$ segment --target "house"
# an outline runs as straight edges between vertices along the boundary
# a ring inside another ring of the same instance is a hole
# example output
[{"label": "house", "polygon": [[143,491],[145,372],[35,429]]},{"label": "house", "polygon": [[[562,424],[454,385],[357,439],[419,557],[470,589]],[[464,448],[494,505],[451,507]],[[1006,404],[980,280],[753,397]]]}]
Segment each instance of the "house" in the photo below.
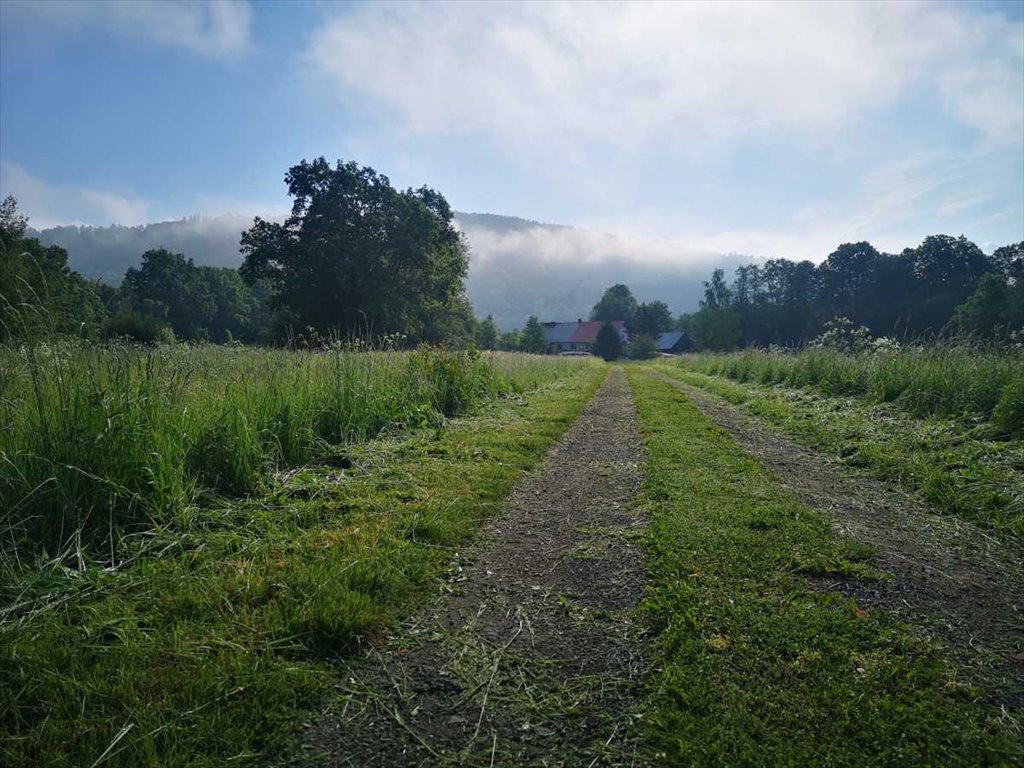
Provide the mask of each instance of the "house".
[{"label": "house", "polygon": [[[575,322],[546,322],[542,324],[545,332],[549,353],[558,354],[569,352],[589,353],[600,329],[604,325],[604,321],[585,321],[579,319]],[[618,332],[624,343],[628,343],[628,334],[626,330],[624,321],[611,321],[612,325]]]},{"label": "house", "polygon": [[676,332],[668,332],[660,334],[655,341],[655,345],[659,353],[673,355],[688,351],[692,348],[692,344],[685,332],[678,331]]}]

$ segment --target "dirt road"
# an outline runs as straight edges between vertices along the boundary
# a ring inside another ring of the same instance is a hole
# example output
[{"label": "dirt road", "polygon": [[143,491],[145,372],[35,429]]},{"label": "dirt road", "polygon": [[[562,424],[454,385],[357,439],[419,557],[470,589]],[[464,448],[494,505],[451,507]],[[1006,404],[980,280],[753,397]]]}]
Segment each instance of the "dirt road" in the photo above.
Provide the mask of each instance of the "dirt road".
[{"label": "dirt road", "polygon": [[460,557],[440,598],[412,618],[388,644],[345,672],[345,682],[330,709],[304,733],[303,755],[292,764],[354,766],[471,765],[639,765],[640,703],[646,667],[634,609],[642,598],[645,580],[640,538],[644,523],[636,508],[642,450],[630,388],[621,370],[615,369],[548,458],[512,495],[506,513],[489,524],[480,542]]}]

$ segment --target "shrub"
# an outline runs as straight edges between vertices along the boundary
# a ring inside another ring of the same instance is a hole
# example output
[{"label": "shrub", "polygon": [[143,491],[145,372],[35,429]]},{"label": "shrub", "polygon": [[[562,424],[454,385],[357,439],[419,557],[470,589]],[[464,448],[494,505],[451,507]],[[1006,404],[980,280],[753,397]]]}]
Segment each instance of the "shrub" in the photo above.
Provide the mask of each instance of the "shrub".
[{"label": "shrub", "polygon": [[629,355],[631,359],[638,360],[643,360],[652,359],[658,356],[658,352],[655,341],[651,336],[641,334],[632,339],[629,348]]},{"label": "shrub", "polygon": [[851,320],[845,317],[837,317],[825,324],[823,332],[809,344],[813,347],[818,347],[852,353],[864,351],[872,347],[872,339],[869,329],[863,326],[855,326]]},{"label": "shrub", "polygon": [[173,333],[167,324],[151,316],[135,312],[123,312],[107,319],[104,325],[102,334],[105,339],[123,339],[146,344],[172,343],[176,340]]}]

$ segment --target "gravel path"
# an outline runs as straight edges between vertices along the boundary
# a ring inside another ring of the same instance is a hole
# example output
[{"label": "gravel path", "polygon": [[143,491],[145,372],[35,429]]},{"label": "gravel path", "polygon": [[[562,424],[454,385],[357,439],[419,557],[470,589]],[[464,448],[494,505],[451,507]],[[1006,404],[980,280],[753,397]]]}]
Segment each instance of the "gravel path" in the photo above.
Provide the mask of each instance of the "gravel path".
[{"label": "gravel path", "polygon": [[645,579],[641,541],[644,521],[636,509],[642,451],[630,389],[622,371],[614,368],[591,402],[537,471],[528,476],[511,496],[507,512],[487,526],[481,541],[456,562],[441,598],[413,618],[381,649],[343,673],[345,683],[324,717],[307,728],[296,765],[378,766],[449,765],[641,765],[639,713],[646,666],[642,651],[642,629],[633,613],[643,594]]},{"label": "gravel path", "polygon": [[893,576],[887,581],[857,581],[823,576],[814,582],[823,589],[838,590],[857,598],[858,603],[886,608],[945,642],[966,681],[983,687],[987,703],[1018,709],[1024,706],[1024,568],[1018,551],[1004,545],[976,526],[951,516],[938,515],[923,504],[880,483],[858,475],[817,452],[796,444],[726,401],[654,371],[652,376],[683,391],[707,417],[730,433],[739,444],[779,478],[783,486],[803,502],[831,516],[836,531],[871,546],[876,552],[871,564]]}]

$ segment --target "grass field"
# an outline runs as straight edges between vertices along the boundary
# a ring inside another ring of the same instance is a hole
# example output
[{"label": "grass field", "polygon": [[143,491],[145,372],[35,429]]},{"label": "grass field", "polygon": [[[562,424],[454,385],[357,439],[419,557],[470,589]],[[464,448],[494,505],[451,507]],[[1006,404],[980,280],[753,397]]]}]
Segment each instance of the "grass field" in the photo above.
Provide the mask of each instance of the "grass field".
[{"label": "grass field", "polygon": [[722,430],[712,425],[680,391],[648,374],[651,368],[633,367],[629,370],[648,450],[646,493],[650,506],[651,585],[645,607],[657,635],[657,645],[663,668],[651,700],[652,741],[668,765],[1005,765],[1024,759],[1020,745],[1000,721],[1000,710],[974,704],[975,692],[960,684],[938,645],[930,644],[884,611],[865,609],[840,593],[814,590],[801,576],[816,573],[843,574],[871,580],[870,552],[850,541],[836,539],[825,516],[800,504]]},{"label": "grass field", "polygon": [[569,371],[571,365],[519,355],[482,356],[425,349],[411,353],[302,352],[252,348],[99,346],[67,343],[0,351],[0,508],[6,509],[3,548],[24,551],[34,545],[54,555],[72,548],[115,557],[125,538],[175,521],[199,499],[217,494],[238,497],[260,492],[277,471],[315,460],[343,460],[346,445],[362,442],[385,430],[436,426],[492,397],[526,391]]},{"label": "grass field", "polygon": [[986,422],[996,434],[1024,438],[1024,353],[957,347],[935,348],[853,354],[847,354],[828,349],[810,349],[794,354],[753,350],[725,355],[686,355],[681,364],[688,370],[733,379],[741,383],[812,388],[827,396],[852,396],[873,404],[893,403],[917,417],[934,415]]},{"label": "grass field", "polygon": [[[848,464],[915,494],[940,510],[983,525],[1024,543],[1024,437],[1015,426],[1018,409],[1024,407],[1024,363],[1016,355],[983,355],[974,363],[966,355],[949,351],[929,353],[910,352],[892,356],[846,356],[831,352],[813,351],[792,356],[754,352],[726,355],[685,356],[677,361],[655,364],[660,372],[741,405],[802,443],[819,449]],[[836,385],[837,372],[853,371],[871,386]],[[887,377],[904,382],[901,396],[895,386],[884,397],[881,383]],[[807,371],[816,371],[817,381],[806,378]]]},{"label": "grass field", "polygon": [[373,641],[417,599],[483,519],[494,513],[516,479],[539,459],[573,419],[606,371],[595,363],[509,356],[479,358],[463,353],[311,353],[205,348],[162,351],[73,347],[4,352],[4,425],[0,454],[5,514],[0,587],[0,761],[10,765],[216,765],[274,751],[304,713],[314,707],[331,679],[329,662]]},{"label": "grass field", "polygon": [[[331,698],[340,670],[371,648],[383,648],[392,629],[431,597],[454,556],[505,504],[510,490],[555,444],[609,373],[606,364],[588,360],[421,349],[414,352],[294,351],[181,346],[155,349],[58,344],[0,351],[0,764],[16,766],[212,766],[268,763],[289,753],[297,726]],[[947,379],[908,374],[903,394],[885,400],[872,389],[838,391],[830,374],[815,382],[778,372],[835,361],[839,371],[878,370],[870,360],[745,354],[626,365],[644,441],[628,464],[646,483],[614,498],[649,519],[635,534],[646,542],[647,590],[638,614],[651,637],[648,699],[636,702],[643,760],[665,765],[1007,765],[1024,760],[1012,714],[981,704],[986,692],[961,682],[942,645],[883,610],[811,584],[817,574],[869,583],[887,577],[873,568],[870,548],[832,533],[828,517],[802,504],[663,376],[722,396],[800,440],[931,501],[935,506],[1011,538],[1022,534],[1024,442],[1001,421],[1019,369],[995,360],[977,364],[1000,383],[988,401],[961,393],[960,406],[920,408],[913,403],[955,401],[954,395],[926,394]],[[568,490],[556,466],[551,493],[535,499],[546,513],[569,520],[558,494],[593,492],[585,477]],[[576,561],[573,550],[555,547],[536,555],[538,572]],[[490,694],[498,663],[489,660],[479,686],[452,695]],[[580,703],[568,697],[544,717],[553,723]],[[536,515],[524,515],[520,545],[529,546]],[[595,439],[581,453],[602,456]]]}]

